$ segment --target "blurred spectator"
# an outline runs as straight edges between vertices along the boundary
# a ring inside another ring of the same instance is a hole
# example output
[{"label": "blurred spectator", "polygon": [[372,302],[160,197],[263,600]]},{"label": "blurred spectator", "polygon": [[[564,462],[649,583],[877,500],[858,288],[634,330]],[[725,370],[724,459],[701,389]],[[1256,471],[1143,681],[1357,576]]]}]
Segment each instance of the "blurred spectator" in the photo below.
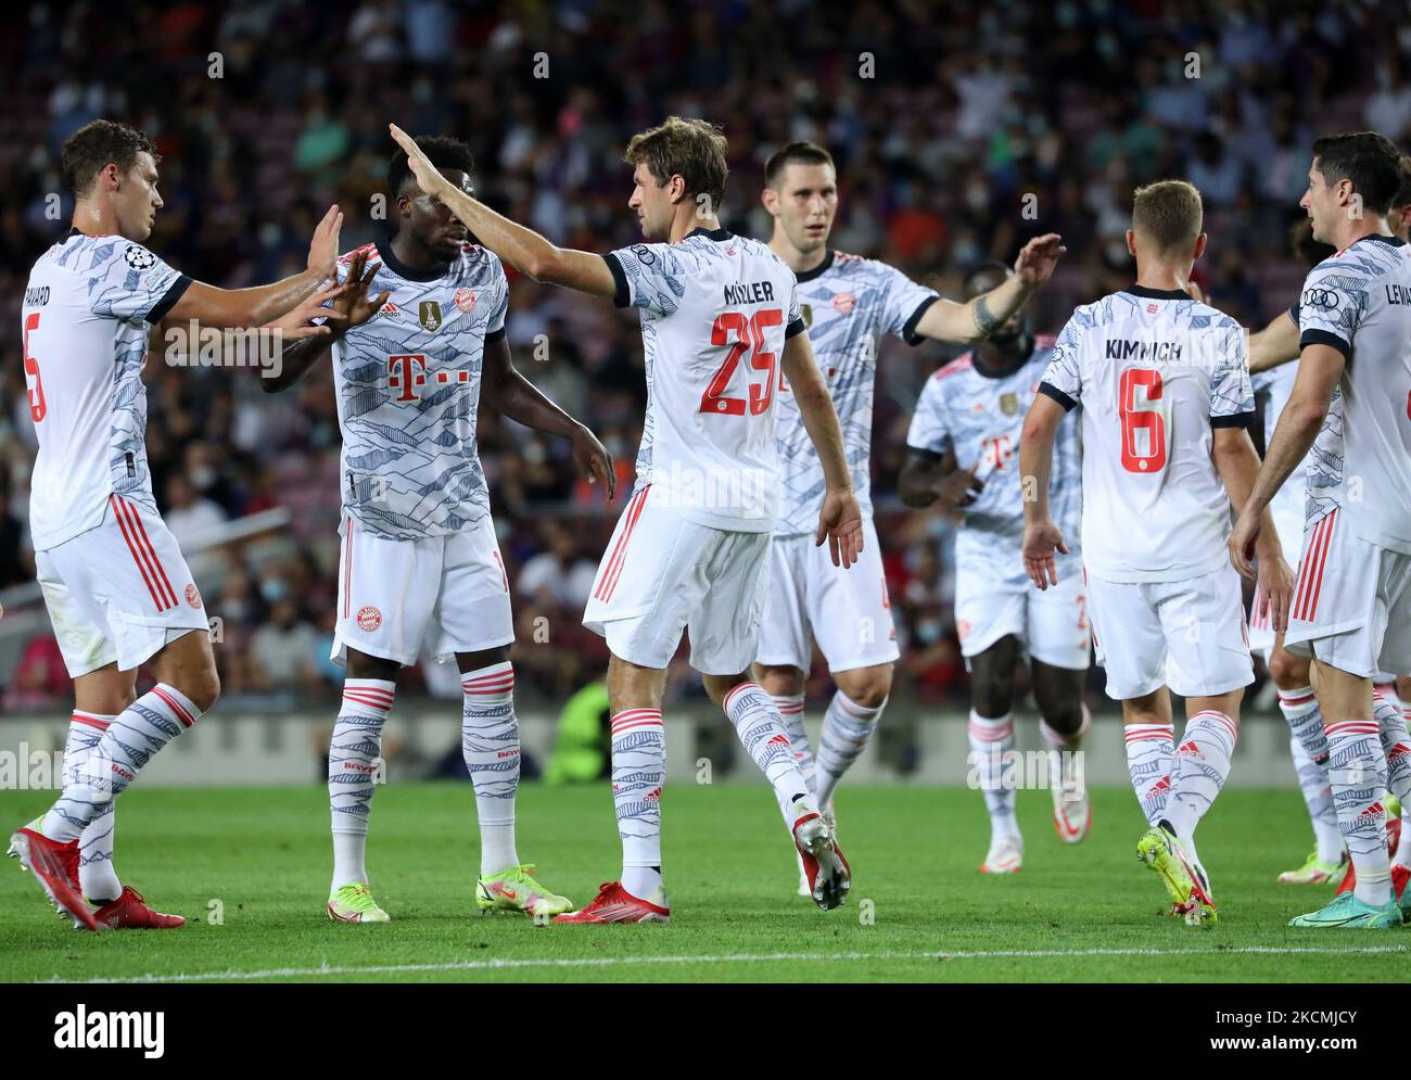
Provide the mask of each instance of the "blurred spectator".
[{"label": "blurred spectator", "polygon": [[272,602],[268,619],[253,635],[250,646],[251,680],[254,688],[261,690],[316,690],[318,677],[314,659],[318,636],[313,627],[301,617],[298,605],[292,597],[280,595]]}]

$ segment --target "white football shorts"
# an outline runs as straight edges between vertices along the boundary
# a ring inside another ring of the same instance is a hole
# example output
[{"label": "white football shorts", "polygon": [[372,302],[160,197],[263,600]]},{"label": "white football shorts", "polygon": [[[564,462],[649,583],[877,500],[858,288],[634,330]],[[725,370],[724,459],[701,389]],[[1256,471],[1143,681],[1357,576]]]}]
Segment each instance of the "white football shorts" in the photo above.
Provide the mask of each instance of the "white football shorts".
[{"label": "white football shorts", "polygon": [[156,512],[125,497],[110,494],[102,523],[55,547],[35,553],[36,574],[68,672],[73,679],[113,663],[122,671],[137,668],[171,641],[193,630],[210,631],[201,596],[175,539]]}]

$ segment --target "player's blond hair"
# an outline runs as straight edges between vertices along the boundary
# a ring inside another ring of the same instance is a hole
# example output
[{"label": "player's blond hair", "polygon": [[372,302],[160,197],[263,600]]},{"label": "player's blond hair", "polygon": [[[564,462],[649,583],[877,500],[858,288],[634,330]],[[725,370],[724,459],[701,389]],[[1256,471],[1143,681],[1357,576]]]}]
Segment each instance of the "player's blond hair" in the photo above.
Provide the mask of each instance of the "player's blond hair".
[{"label": "player's blond hair", "polygon": [[1134,196],[1132,227],[1135,232],[1153,241],[1161,253],[1187,249],[1193,246],[1203,229],[1203,208],[1201,195],[1197,188],[1187,181],[1174,179],[1159,181],[1136,189]]},{"label": "player's blond hair", "polygon": [[665,185],[673,175],[681,175],[689,195],[709,197],[714,212],[721,206],[728,174],[727,155],[728,144],[719,126],[703,120],[670,116],[659,126],[634,135],[626,147],[623,159],[632,165],[645,164],[659,185]]}]

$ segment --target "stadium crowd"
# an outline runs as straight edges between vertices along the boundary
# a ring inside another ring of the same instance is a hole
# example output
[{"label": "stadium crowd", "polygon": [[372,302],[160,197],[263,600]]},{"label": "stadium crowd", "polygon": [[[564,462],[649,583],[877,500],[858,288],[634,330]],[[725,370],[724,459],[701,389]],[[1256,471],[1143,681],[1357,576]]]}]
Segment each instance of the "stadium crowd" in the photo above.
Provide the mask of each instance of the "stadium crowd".
[{"label": "stadium crowd", "polygon": [[[840,170],[840,249],[882,258],[953,297],[966,270],[991,257],[1009,261],[1030,235],[1060,231],[1070,252],[1031,310],[1034,329],[1056,331],[1075,304],[1119,287],[1132,276],[1123,242],[1133,186],[1163,176],[1187,177],[1204,192],[1211,246],[1196,275],[1216,306],[1257,327],[1293,299],[1306,268],[1287,250],[1315,134],[1369,126],[1411,147],[1411,29],[1399,4],[1294,5],[1245,1],[959,5],[941,17],[930,3],[822,5],[786,0],[695,5],[686,16],[659,0],[628,4],[575,1],[469,10],[443,0],[384,0],[313,6],[290,0],[235,0],[125,8],[79,3],[36,4],[0,42],[8,135],[0,144],[0,304],[12,330],[0,338],[0,587],[34,580],[25,522],[34,436],[26,405],[17,310],[30,263],[66,229],[72,206],[59,181],[58,150],[65,136],[99,115],[135,123],[158,142],[164,202],[150,246],[181,271],[226,287],[260,283],[302,269],[313,223],[331,201],[345,208],[344,250],[381,235],[389,118],[414,131],[458,135],[476,152],[479,194],[561,243],[601,251],[636,239],[621,148],[628,134],[675,112],[721,122],[733,152],[724,223],[735,231],[768,238],[770,220],[757,203],[765,158],[789,139],[810,138],[830,147]],[[325,369],[286,396],[261,395],[256,371],[149,365],[149,456],[161,511],[184,547],[231,519],[285,507],[289,524],[190,558],[223,639],[216,651],[227,693],[338,694],[342,678],[327,660],[337,590],[339,441],[331,378]],[[520,623],[515,658],[522,692],[559,702],[606,666],[605,646],[578,621],[617,510],[574,476],[566,445],[482,413],[480,444]],[[900,685],[930,701],[963,696],[965,676],[952,623],[949,523],[903,510],[893,495],[912,403],[946,350],[884,345],[874,421],[873,481],[902,656]],[[636,313],[513,277],[508,332],[519,368],[604,440],[629,487],[645,397]],[[48,630],[28,641],[6,681],[5,709],[64,704],[71,690]],[[694,693],[683,672],[673,693]],[[774,49],[787,26],[789,55]]]}]

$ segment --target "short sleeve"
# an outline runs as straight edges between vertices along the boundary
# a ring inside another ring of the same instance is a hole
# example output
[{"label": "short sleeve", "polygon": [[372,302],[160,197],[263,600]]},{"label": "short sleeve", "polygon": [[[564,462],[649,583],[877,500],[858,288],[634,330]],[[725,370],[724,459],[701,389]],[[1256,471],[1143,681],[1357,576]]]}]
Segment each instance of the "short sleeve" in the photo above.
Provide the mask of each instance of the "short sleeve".
[{"label": "short sleeve", "polygon": [[788,310],[786,322],[786,340],[806,330],[807,326],[802,316],[802,310],[798,295],[797,283],[790,271],[789,297]]},{"label": "short sleeve", "polygon": [[1254,391],[1248,367],[1247,338],[1243,328],[1232,322],[1218,331],[1222,335],[1211,375],[1211,401],[1209,414],[1212,427],[1235,426],[1248,427],[1253,421],[1255,413]]},{"label": "short sleeve", "polygon": [[942,381],[933,375],[927,382],[921,394],[911,420],[907,436],[907,445],[911,448],[940,455],[952,447],[952,438],[946,422],[945,397]]},{"label": "short sleeve", "polygon": [[617,250],[603,256],[613,276],[616,287],[614,301],[618,307],[637,307],[660,316],[670,315],[677,309],[685,292],[686,268],[679,255],[671,250],[671,244],[638,244]]},{"label": "short sleeve", "polygon": [[1308,273],[1297,305],[1300,334],[1300,348],[1313,344],[1323,344],[1335,348],[1346,358],[1351,354],[1354,336],[1365,311],[1368,298],[1368,275],[1357,266],[1344,262],[1326,260]]},{"label": "short sleeve", "polygon": [[490,317],[486,325],[486,343],[491,343],[505,336],[505,324],[507,315],[509,294],[508,282],[502,267],[498,267],[496,276],[500,295],[499,302]]},{"label": "short sleeve", "polygon": [[116,238],[94,249],[92,262],[87,270],[89,304],[93,313],[100,316],[124,319],[139,318],[151,323],[160,322],[190,286],[191,278],[175,270],[143,245]]},{"label": "short sleeve", "polygon": [[915,332],[924,312],[940,298],[935,291],[913,281],[900,271],[884,264],[878,264],[884,266],[883,289],[883,328],[885,332],[900,338],[913,347],[920,344],[926,339]]},{"label": "short sleeve", "polygon": [[1039,391],[1058,403],[1067,410],[1073,409],[1082,398],[1082,376],[1080,354],[1082,334],[1087,324],[1081,317],[1082,311],[1081,307],[1066,323],[1055,342],[1053,355],[1040,383]]}]

